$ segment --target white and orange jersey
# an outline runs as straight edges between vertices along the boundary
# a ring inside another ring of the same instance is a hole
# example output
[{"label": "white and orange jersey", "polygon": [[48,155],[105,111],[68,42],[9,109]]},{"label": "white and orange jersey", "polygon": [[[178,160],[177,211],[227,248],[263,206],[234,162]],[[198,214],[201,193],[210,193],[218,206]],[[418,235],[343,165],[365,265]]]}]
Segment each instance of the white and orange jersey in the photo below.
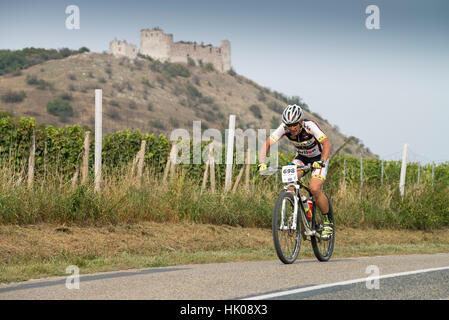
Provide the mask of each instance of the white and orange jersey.
[{"label": "white and orange jersey", "polygon": [[270,139],[275,143],[285,136],[293,143],[296,148],[297,154],[303,157],[314,158],[321,155],[322,149],[321,142],[327,137],[325,133],[320,129],[317,123],[311,120],[304,119],[303,123],[303,127],[299,134],[295,136],[291,135],[286,125],[282,123],[270,136]]}]

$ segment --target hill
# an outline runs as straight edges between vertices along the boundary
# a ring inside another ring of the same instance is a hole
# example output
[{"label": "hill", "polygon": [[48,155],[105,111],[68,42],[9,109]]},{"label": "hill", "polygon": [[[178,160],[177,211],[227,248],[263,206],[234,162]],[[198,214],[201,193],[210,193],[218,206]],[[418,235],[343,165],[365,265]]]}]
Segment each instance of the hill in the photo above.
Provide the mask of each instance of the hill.
[{"label": "hill", "polygon": [[[265,88],[235,72],[223,73],[217,71],[209,64],[204,65],[163,63],[144,57],[140,57],[134,61],[124,58],[116,58],[111,55],[89,52],[85,52],[60,59],[47,61],[33,65],[25,69],[0,76],[0,111],[6,111],[15,116],[30,116],[35,118],[37,122],[62,126],[66,124],[78,124],[94,128],[94,89],[102,88],[103,92],[103,126],[105,134],[119,130],[136,128],[144,132],[169,134],[173,128],[184,128],[192,132],[192,121],[201,119],[202,131],[208,128],[227,129],[229,114],[236,114],[236,127],[245,130],[249,128],[258,129],[276,128],[280,123],[280,115],[286,103],[296,102],[302,104],[306,110],[306,117],[316,121],[329,137],[336,151],[348,138],[326,120],[314,112],[298,97],[288,97],[278,92]],[[355,137],[343,149],[341,153],[373,158],[377,157]],[[293,151],[283,143],[280,150]]]}]

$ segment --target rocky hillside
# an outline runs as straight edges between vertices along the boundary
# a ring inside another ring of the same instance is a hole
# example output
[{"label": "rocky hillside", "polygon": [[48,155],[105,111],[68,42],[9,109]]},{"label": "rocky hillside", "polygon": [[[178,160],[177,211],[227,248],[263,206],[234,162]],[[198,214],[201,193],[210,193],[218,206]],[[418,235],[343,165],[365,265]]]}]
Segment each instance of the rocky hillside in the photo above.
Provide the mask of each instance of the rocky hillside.
[{"label": "rocky hillside", "polygon": [[[201,120],[203,130],[208,128],[227,129],[229,114],[236,114],[236,128],[268,129],[277,127],[280,123],[280,114],[287,103],[296,99],[263,87],[248,79],[233,72],[225,74],[215,71],[211,65],[185,65],[164,63],[141,57],[134,61],[105,54],[86,52],[61,59],[47,61],[17,72],[10,73],[0,76],[0,111],[6,111],[15,116],[30,116],[35,118],[37,122],[62,126],[66,124],[78,124],[94,128],[94,89],[102,88],[103,92],[104,133],[130,128],[136,128],[144,132],[169,134],[173,128],[184,128],[192,132],[192,121]],[[315,120],[327,134],[334,146],[333,153],[349,138],[311,109],[307,114],[307,118]],[[355,137],[342,149],[341,153],[367,157],[376,157]]]}]

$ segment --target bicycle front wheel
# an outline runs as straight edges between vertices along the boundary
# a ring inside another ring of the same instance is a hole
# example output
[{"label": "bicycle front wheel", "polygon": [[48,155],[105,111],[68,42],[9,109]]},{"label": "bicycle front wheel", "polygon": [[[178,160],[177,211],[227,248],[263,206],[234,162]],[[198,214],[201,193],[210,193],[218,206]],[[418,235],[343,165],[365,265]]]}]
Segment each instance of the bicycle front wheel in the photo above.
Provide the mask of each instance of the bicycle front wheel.
[{"label": "bicycle front wheel", "polygon": [[283,192],[277,199],[274,208],[272,222],[272,229],[274,244],[277,255],[282,262],[289,265],[295,261],[299,253],[301,241],[300,232],[300,221],[299,212],[295,223],[294,214],[294,205],[295,201],[292,192]]}]

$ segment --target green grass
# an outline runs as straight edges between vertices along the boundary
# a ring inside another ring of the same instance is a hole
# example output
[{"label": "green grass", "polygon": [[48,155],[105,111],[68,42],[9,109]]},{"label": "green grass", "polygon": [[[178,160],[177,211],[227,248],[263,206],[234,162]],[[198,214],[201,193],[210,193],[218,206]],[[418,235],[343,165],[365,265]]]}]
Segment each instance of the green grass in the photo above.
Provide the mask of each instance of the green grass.
[{"label": "green grass", "polygon": [[[243,185],[235,192],[224,192],[222,186],[218,185],[215,194],[208,189],[201,193],[201,182],[180,174],[163,184],[161,177],[151,173],[151,170],[145,170],[139,188],[136,177],[130,175],[130,166],[114,170],[105,170],[101,192],[94,192],[93,180],[83,186],[77,185],[73,186],[71,180],[64,179],[56,173],[47,172],[46,179],[36,179],[32,188],[26,186],[26,172],[18,173],[4,165],[0,171],[0,224],[71,223],[86,225],[98,225],[124,223],[135,223],[140,221],[173,222],[183,221],[221,225],[270,228],[274,202],[282,188],[268,180],[259,180],[247,190]],[[338,187],[326,187],[325,191],[332,201],[337,226],[357,228],[433,230],[449,225],[449,187],[441,185],[423,185],[420,189],[409,187],[404,198],[401,198],[397,187],[393,185],[386,185],[382,187],[366,186],[362,191],[354,187],[348,187],[344,190]]]},{"label": "green grass", "polygon": [[430,185],[424,185],[419,188],[415,186],[410,186],[406,188],[404,198],[400,196],[398,186],[392,185],[388,185],[376,187],[371,186],[365,187],[361,190],[356,187],[349,187],[345,191],[341,188],[337,190],[329,190],[331,200],[334,206],[336,214],[336,224],[348,227],[364,228],[367,227],[381,229],[400,229],[429,230],[441,228],[449,225],[449,187],[439,184],[433,187]]}]

